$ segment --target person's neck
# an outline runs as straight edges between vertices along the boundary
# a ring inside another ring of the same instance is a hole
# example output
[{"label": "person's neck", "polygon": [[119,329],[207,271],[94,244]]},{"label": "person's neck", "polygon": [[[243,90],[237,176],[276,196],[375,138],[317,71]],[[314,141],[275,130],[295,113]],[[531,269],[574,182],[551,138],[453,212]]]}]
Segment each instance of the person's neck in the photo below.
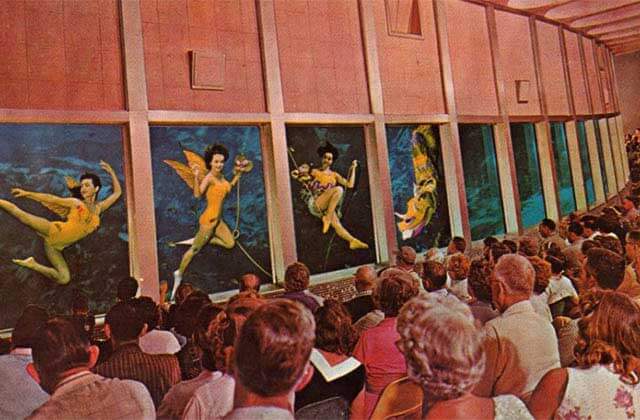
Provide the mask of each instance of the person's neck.
[{"label": "person's neck", "polygon": [[112,338],[112,342],[114,350],[120,347],[131,344],[138,344],[138,338],[137,338],[133,340],[128,340],[120,341],[114,338]]},{"label": "person's neck", "polygon": [[529,296],[519,295],[510,295],[505,298],[504,305],[501,305],[503,309],[499,312],[503,313],[506,311],[511,307],[516,304],[524,301],[529,300]]},{"label": "person's neck", "polygon": [[61,385],[65,383],[66,379],[78,374],[85,372],[90,372],[89,368],[87,366],[83,366],[81,367],[73,368],[68,370],[64,372],[60,375],[56,384],[53,391],[55,392],[56,388],[57,390]]},{"label": "person's neck", "polygon": [[254,393],[244,387],[239,380],[236,380],[234,399],[234,409],[260,406],[263,407],[275,407],[292,412],[293,402],[293,391],[289,392],[289,393],[265,397]]}]

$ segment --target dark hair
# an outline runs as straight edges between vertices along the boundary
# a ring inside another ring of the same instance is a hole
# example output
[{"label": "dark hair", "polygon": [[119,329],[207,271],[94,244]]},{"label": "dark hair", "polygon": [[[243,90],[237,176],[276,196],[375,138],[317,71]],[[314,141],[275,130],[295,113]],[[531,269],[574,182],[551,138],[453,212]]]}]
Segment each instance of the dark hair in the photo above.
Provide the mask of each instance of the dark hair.
[{"label": "dark hair", "polygon": [[640,206],[640,197],[637,195],[629,195],[625,198],[630,201],[631,201],[636,208]]},{"label": "dark hair", "polygon": [[[101,187],[101,181],[98,175],[93,173],[87,172],[82,174],[79,179],[81,183],[85,179],[90,179],[92,182],[94,187],[99,188]],[[72,197],[76,198],[81,200],[83,198],[81,194],[81,187],[79,185],[68,189],[71,193]]]},{"label": "dark hair", "polygon": [[78,290],[74,290],[72,294],[71,309],[72,313],[81,312],[87,312],[89,309],[89,299],[85,294]]},{"label": "dark hair", "polygon": [[157,304],[150,297],[146,296],[141,296],[141,297],[131,300],[131,304],[134,308],[139,316],[147,325],[148,331],[155,329],[158,325],[160,320],[160,313]]},{"label": "dark hair", "polygon": [[115,340],[122,342],[125,341],[131,341],[137,339],[141,332],[144,326],[144,322],[130,302],[118,302],[108,312],[105,319],[105,324],[108,324],[111,331],[111,334]]},{"label": "dark hair", "polygon": [[210,371],[214,371],[220,368],[216,367],[215,350],[213,343],[213,336],[212,331],[214,322],[218,316],[223,310],[221,306],[210,303],[200,308],[196,318],[195,329],[193,334],[195,343],[202,351],[202,360],[201,358],[202,367]]},{"label": "dark hair", "polygon": [[549,255],[545,257],[545,260],[551,264],[551,269],[552,273],[557,275],[557,274],[561,273],[564,269],[564,265],[565,265],[564,261],[554,256]]},{"label": "dark hair", "polygon": [[228,149],[224,146],[220,144],[214,144],[207,147],[205,151],[204,158],[206,167],[209,171],[211,168],[211,161],[214,155],[218,154],[224,156],[225,163],[229,156]]},{"label": "dark hair", "polygon": [[518,245],[515,241],[507,239],[506,239],[502,241],[502,244],[507,246],[510,249],[511,253],[517,253],[518,249]]},{"label": "dark hair", "polygon": [[619,239],[615,237],[607,235],[597,235],[593,240],[601,247],[607,249],[616,253],[620,255],[624,255],[624,250],[621,243]]},{"label": "dark hair", "polygon": [[633,230],[629,232],[628,232],[626,240],[627,243],[633,242],[634,243],[639,243],[640,241],[640,230]]},{"label": "dark hair", "polygon": [[328,352],[345,355],[351,354],[358,337],[355,329],[352,324],[352,320],[349,313],[342,303],[334,299],[326,299],[322,307],[315,312],[316,332],[316,336],[315,347]]},{"label": "dark hair", "polygon": [[201,308],[211,303],[211,301],[206,293],[197,289],[190,293],[187,297],[178,307],[175,314],[175,330],[180,334],[188,338],[190,338],[193,334],[196,326],[197,316]]},{"label": "dark hair", "polygon": [[137,281],[134,277],[128,276],[119,281],[117,287],[117,291],[116,295],[118,300],[125,301],[129,299],[134,298],[138,290],[139,285]]},{"label": "dark hair", "polygon": [[599,247],[599,245],[596,241],[589,239],[583,241],[580,250],[583,255],[587,255],[585,254],[591,249],[597,247]]},{"label": "dark hair", "polygon": [[433,290],[440,289],[445,286],[447,279],[447,274],[445,266],[441,263],[437,261],[430,260],[423,262],[422,277],[423,281],[423,285],[425,289],[429,289],[425,283],[427,282]]},{"label": "dark hair", "polygon": [[293,292],[302,291],[308,288],[310,279],[310,272],[308,268],[304,263],[298,262],[294,262],[286,268],[284,280],[284,287],[287,292]]},{"label": "dark hair", "polygon": [[11,340],[11,347],[16,348],[20,347],[25,348],[31,348],[38,336],[39,329],[47,322],[49,315],[46,309],[38,305],[30,304],[25,307],[13,330]]},{"label": "dark hair", "polygon": [[42,388],[51,394],[63,373],[71,369],[87,366],[90,358],[89,348],[90,344],[87,338],[72,320],[57,317],[48,321],[41,329],[32,347],[32,354],[35,367],[40,377]]},{"label": "dark hair", "polygon": [[466,240],[462,237],[456,236],[451,239],[451,243],[454,245],[455,249],[459,252],[464,253],[466,249]]},{"label": "dark hair", "polygon": [[477,299],[486,303],[492,303],[492,296],[490,284],[490,277],[494,266],[488,261],[481,258],[472,260],[468,275],[468,287]]},{"label": "dark hair", "polygon": [[503,242],[504,243],[501,243],[493,244],[490,249],[490,252],[493,258],[494,263],[495,263],[504,255],[512,253],[512,249]]},{"label": "dark hair", "polygon": [[569,224],[568,228],[568,232],[574,233],[575,234],[579,236],[582,236],[584,232],[584,228],[580,222],[573,222]]},{"label": "dark hair", "polygon": [[496,238],[492,236],[488,236],[490,237],[486,237],[483,241],[483,245],[488,248],[490,248],[493,244],[498,243],[499,243],[499,240]]},{"label": "dark hair", "polygon": [[586,228],[592,230],[597,230],[598,228],[598,219],[594,216],[588,215],[590,216],[584,216],[581,220],[582,225],[583,223],[583,228]]},{"label": "dark hair", "polygon": [[625,272],[625,259],[620,255],[607,249],[596,247],[588,250],[586,254],[587,259],[585,265],[586,271],[595,277],[599,287],[603,289],[609,289],[614,290],[619,287],[623,280]]},{"label": "dark hair", "polygon": [[385,317],[396,317],[404,304],[413,297],[418,294],[418,287],[412,276],[407,272],[394,268],[386,270],[380,277],[378,283],[373,293],[373,300],[376,305],[385,315]]},{"label": "dark hair", "polygon": [[615,231],[619,227],[619,223],[615,216],[604,214],[598,218],[597,222],[597,226],[599,230],[603,233],[610,233]]},{"label": "dark hair", "polygon": [[544,218],[540,223],[540,225],[542,225],[546,227],[552,231],[555,231],[556,229],[556,223],[552,220],[548,218]]},{"label": "dark hair", "polygon": [[299,303],[283,299],[276,299],[256,309],[245,322],[236,340],[234,356],[236,379],[251,392],[263,397],[277,396],[291,391],[302,375],[314,344],[314,315]]},{"label": "dark hair", "polygon": [[320,158],[325,157],[323,156],[327,153],[331,153],[334,161],[338,160],[339,154],[338,149],[332,144],[330,142],[326,141],[325,143],[317,148],[317,153]]}]

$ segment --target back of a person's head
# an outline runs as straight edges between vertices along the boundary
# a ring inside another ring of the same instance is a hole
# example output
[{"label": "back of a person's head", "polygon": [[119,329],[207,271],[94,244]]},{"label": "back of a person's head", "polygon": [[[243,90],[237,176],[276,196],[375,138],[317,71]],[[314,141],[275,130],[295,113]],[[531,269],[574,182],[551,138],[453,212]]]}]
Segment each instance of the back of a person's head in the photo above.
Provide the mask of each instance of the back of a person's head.
[{"label": "back of a person's head", "polygon": [[603,213],[597,220],[597,226],[599,231],[603,233],[611,233],[615,231],[619,225],[618,221],[615,215],[608,213]]},{"label": "back of a person's head", "polygon": [[496,265],[494,269],[494,278],[503,284],[511,294],[515,294],[523,296],[530,296],[533,291],[535,276],[535,272],[530,262],[524,256],[511,254],[502,257]]},{"label": "back of a person's head", "polygon": [[495,263],[504,255],[510,254],[515,252],[507,245],[506,245],[503,240],[503,243],[498,243],[491,246],[490,251],[494,264]]},{"label": "back of a person's head", "polygon": [[586,239],[582,244],[580,249],[582,254],[586,255],[589,250],[589,249],[593,248],[600,247],[598,243],[594,240],[590,239]]},{"label": "back of a person's head", "polygon": [[431,289],[435,289],[436,290],[445,287],[447,279],[447,274],[445,266],[441,263],[437,261],[430,260],[424,262],[423,265],[422,275],[423,283],[425,289],[428,289],[427,284],[424,283],[428,283]]},{"label": "back of a person's head", "polygon": [[120,281],[117,286],[117,299],[120,301],[125,301],[133,298],[136,296],[138,289],[138,283],[136,279],[130,276],[127,276]]},{"label": "back of a person's head", "polygon": [[530,257],[529,261],[534,269],[535,273],[534,286],[533,290],[536,295],[543,293],[547,288],[549,284],[552,273],[551,264],[547,261],[539,257],[535,256],[536,257]]},{"label": "back of a person's head", "polygon": [[343,304],[336,300],[332,299],[326,299],[322,307],[315,312],[316,332],[316,336],[315,347],[325,351],[337,354],[350,355],[357,340],[357,334],[355,328],[353,327],[351,317]]},{"label": "back of a person's head", "polygon": [[475,298],[486,303],[492,303],[492,297],[490,283],[490,277],[493,269],[493,265],[485,259],[479,258],[480,259],[475,259],[471,262],[468,277],[468,287]]},{"label": "back of a person's head", "polygon": [[211,301],[206,293],[196,289],[178,306],[175,316],[175,330],[180,334],[188,338],[192,336],[196,325],[197,315],[201,308],[210,303]]},{"label": "back of a person's head", "polygon": [[614,237],[610,236],[601,235],[597,235],[593,240],[601,247],[607,249],[620,255],[623,255],[624,251],[620,240]]},{"label": "back of a person's head", "polygon": [[37,305],[27,305],[17,322],[12,333],[11,342],[11,348],[30,348],[38,337],[39,329],[44,326],[47,321],[49,316],[46,309]]},{"label": "back of a person's head", "polygon": [[302,291],[308,288],[310,279],[310,272],[307,266],[303,263],[299,262],[295,262],[288,266],[285,272],[284,287],[287,292],[295,292]]},{"label": "back of a person's head", "polygon": [[481,379],[485,364],[485,357],[482,334],[476,327],[469,307],[452,296],[428,294],[411,299],[401,310],[397,323],[397,330],[399,334],[398,347],[405,357],[409,377],[422,385],[426,395],[440,401],[454,399],[468,393]]},{"label": "back of a person's head", "polygon": [[354,284],[357,291],[361,292],[373,289],[377,278],[376,273],[373,267],[369,266],[363,266],[358,268],[355,274],[354,280]]},{"label": "back of a person's head", "polygon": [[594,216],[590,215],[585,215],[587,216],[583,216],[580,220],[583,226],[583,229],[588,229],[594,231],[598,229],[598,218]]},{"label": "back of a person's head", "polygon": [[597,247],[587,250],[585,268],[588,274],[592,275],[595,279],[598,287],[605,289],[609,289],[614,290],[618,288],[624,279],[625,267],[625,259],[620,255],[607,249]]},{"label": "back of a person's head", "polygon": [[502,242],[502,244],[507,246],[509,249],[511,254],[512,253],[517,253],[518,249],[518,243],[513,240],[508,239],[504,239]]},{"label": "back of a person's head", "polygon": [[447,263],[446,268],[449,275],[453,280],[461,280],[466,278],[468,273],[470,263],[469,259],[466,255],[462,254],[456,254],[451,256],[447,259]]},{"label": "back of a person's head", "polygon": [[584,231],[583,225],[579,222],[573,222],[569,224],[568,228],[568,232],[572,233],[578,236],[579,237],[583,235]]},{"label": "back of a person's head", "polygon": [[144,326],[144,322],[137,312],[133,305],[129,302],[122,301],[115,304],[108,312],[105,319],[105,324],[107,324],[113,338],[120,342],[131,341],[137,339],[141,332]]},{"label": "back of a person's head", "polygon": [[275,299],[255,310],[244,323],[236,340],[234,353],[236,380],[251,392],[263,397],[271,397],[284,395],[292,391],[301,377],[308,362],[315,338],[314,332],[315,326],[313,315],[299,303],[281,299]]},{"label": "back of a person's head", "polygon": [[484,238],[483,243],[484,247],[489,248],[494,244],[499,242],[500,241],[496,238],[492,236],[491,236]]},{"label": "back of a person's head", "polygon": [[452,238],[451,243],[457,252],[461,253],[465,253],[466,249],[466,240],[462,237],[456,236]]},{"label": "back of a person's head", "polygon": [[399,269],[392,268],[383,272],[373,293],[373,300],[377,307],[384,313],[386,317],[396,317],[401,307],[410,299],[418,294],[418,286],[411,275],[409,273]]},{"label": "back of a person's head", "polygon": [[218,305],[211,303],[201,307],[197,315],[195,324],[194,337],[194,342],[202,351],[202,358],[201,360],[203,368],[212,371],[218,370],[217,369],[215,358],[215,348],[213,336],[213,324],[216,319],[223,310],[223,308]]},{"label": "back of a person's head", "polygon": [[640,230],[633,230],[629,231],[626,237],[626,241],[628,244],[639,245],[640,245]]},{"label": "back of a person's head", "polygon": [[248,291],[252,291],[259,292],[261,282],[259,277],[252,273],[248,273],[241,276],[239,282],[239,291],[241,292]]},{"label": "back of a person's head", "polygon": [[151,297],[146,296],[142,296],[131,300],[130,303],[134,308],[139,316],[147,326],[148,331],[155,329],[158,325],[160,320],[160,313],[156,304]]},{"label": "back of a person's head", "polygon": [[552,274],[557,275],[563,272],[565,264],[565,260],[552,256],[547,256],[546,255],[545,260],[550,263],[551,266],[551,270]]},{"label": "back of a person's head", "polygon": [[519,246],[518,248],[520,253],[525,256],[529,257],[538,255],[539,249],[539,244],[537,238],[530,236],[523,236],[519,241]]},{"label": "back of a person's head", "polygon": [[175,294],[175,300],[176,304],[180,305],[192,292],[196,290],[194,286],[190,283],[186,282],[182,282],[178,287]]},{"label": "back of a person's head", "polygon": [[72,295],[71,306],[71,310],[72,314],[84,314],[88,313],[89,309],[89,300],[87,296],[83,293],[79,291],[75,291]]},{"label": "back of a person's head", "polygon": [[68,370],[80,367],[87,367],[90,360],[89,342],[87,338],[72,320],[64,318],[56,317],[48,321],[40,330],[37,338],[34,342],[32,348],[32,355],[35,367],[40,377],[42,387],[46,392],[52,393],[62,374]]},{"label": "back of a person's head", "polygon": [[545,227],[551,231],[552,232],[554,232],[556,229],[556,222],[548,218],[544,218],[540,223],[540,225]]}]

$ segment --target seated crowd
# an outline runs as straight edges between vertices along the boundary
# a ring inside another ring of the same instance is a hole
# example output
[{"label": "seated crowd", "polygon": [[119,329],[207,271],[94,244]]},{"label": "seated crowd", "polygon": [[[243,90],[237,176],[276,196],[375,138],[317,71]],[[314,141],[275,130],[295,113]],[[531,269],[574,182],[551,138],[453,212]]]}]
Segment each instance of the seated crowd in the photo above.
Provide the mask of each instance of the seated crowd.
[{"label": "seated crowd", "polygon": [[535,233],[508,239],[485,238],[483,251],[473,258],[463,238],[453,238],[444,255],[438,250],[430,250],[421,262],[413,248],[403,245],[397,255],[397,264],[376,272],[370,265],[355,272],[353,298],[345,302],[316,295],[309,290],[309,269],[299,261],[286,268],[283,294],[273,298],[259,295],[259,280],[254,274],[241,277],[239,293],[223,304],[213,303],[208,296],[188,283],[180,284],[174,304],[156,304],[150,297],[136,297],[138,284],[129,277],[118,286],[118,300],[105,315],[104,340],[94,340],[94,323],[85,297],[76,295],[71,316],[51,317],[40,307],[28,305],[15,327],[9,353],[0,357],[0,418],[60,418],[281,419],[342,416],[356,419],[385,418],[413,395],[409,389],[419,389],[417,401],[403,415],[413,418],[634,418],[640,409],[640,219],[637,207],[639,190],[633,190],[620,207],[605,208],[599,216],[573,214],[559,224],[544,218]]}]

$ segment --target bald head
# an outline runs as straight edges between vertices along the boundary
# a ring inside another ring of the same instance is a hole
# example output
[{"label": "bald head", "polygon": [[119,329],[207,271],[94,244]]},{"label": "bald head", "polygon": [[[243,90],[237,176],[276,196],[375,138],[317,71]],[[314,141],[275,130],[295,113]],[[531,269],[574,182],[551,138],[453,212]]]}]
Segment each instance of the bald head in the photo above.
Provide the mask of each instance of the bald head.
[{"label": "bald head", "polygon": [[508,254],[501,257],[494,269],[494,280],[501,282],[509,292],[514,295],[520,295],[528,297],[532,294],[535,277],[535,271],[528,259],[520,255]]},{"label": "bald head", "polygon": [[357,269],[355,274],[354,281],[357,292],[361,292],[373,289],[376,279],[376,273],[372,266],[362,266]]},{"label": "bald head", "polygon": [[240,276],[239,287],[239,291],[242,292],[249,291],[253,291],[257,293],[259,292],[260,284],[260,278],[256,275],[252,273],[248,273]]}]

